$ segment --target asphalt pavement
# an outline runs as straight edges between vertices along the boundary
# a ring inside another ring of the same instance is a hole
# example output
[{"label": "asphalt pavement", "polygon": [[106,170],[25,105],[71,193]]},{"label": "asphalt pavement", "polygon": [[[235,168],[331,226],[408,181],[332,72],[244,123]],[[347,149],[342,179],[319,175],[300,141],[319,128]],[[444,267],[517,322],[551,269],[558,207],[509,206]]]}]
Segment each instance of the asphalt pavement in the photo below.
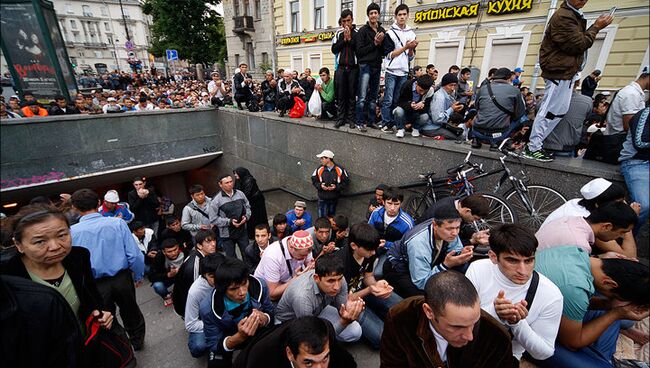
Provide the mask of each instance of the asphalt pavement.
[{"label": "asphalt pavement", "polygon": [[[137,300],[146,322],[146,335],[144,349],[136,353],[138,367],[153,368],[206,368],[206,358],[196,359],[191,356],[187,347],[187,336],[183,322],[179,316],[175,314],[173,307],[164,307],[162,299],[155,293],[147,280],[142,286],[136,289]],[[379,353],[371,348],[365,342],[361,341],[347,346],[349,350],[354,356],[359,368],[374,368],[379,367]]]}]

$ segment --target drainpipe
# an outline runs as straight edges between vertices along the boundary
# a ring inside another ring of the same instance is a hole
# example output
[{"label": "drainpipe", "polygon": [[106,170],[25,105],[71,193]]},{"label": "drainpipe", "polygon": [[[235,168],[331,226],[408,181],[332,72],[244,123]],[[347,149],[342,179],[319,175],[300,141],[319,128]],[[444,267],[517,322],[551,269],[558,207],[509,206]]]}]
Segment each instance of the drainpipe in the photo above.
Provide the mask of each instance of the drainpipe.
[{"label": "drainpipe", "polygon": [[[539,52],[538,50],[537,60],[534,68],[533,75],[531,80],[530,91],[534,94],[536,94],[536,89],[537,82],[541,74],[541,69],[539,61]],[[557,4],[558,0],[552,0],[548,11],[542,36],[542,40],[544,36],[549,23],[552,16],[557,8]]]},{"label": "drainpipe", "polygon": [[273,74],[277,80],[278,76],[274,74],[276,73],[277,69],[276,61],[277,57],[276,46],[276,35],[274,9],[274,4],[273,0],[269,0],[271,10],[270,14],[271,20],[271,31],[269,36],[270,38],[272,49],[271,57]]}]

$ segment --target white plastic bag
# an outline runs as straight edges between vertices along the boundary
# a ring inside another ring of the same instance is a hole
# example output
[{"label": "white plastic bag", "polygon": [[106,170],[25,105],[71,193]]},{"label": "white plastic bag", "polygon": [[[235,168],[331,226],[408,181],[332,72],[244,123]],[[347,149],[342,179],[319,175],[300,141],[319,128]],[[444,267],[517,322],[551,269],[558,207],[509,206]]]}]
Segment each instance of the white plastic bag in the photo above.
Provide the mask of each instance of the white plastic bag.
[{"label": "white plastic bag", "polygon": [[316,90],[314,90],[308,104],[308,108],[311,115],[316,117],[321,115],[322,110],[321,105],[321,100],[320,93]]}]

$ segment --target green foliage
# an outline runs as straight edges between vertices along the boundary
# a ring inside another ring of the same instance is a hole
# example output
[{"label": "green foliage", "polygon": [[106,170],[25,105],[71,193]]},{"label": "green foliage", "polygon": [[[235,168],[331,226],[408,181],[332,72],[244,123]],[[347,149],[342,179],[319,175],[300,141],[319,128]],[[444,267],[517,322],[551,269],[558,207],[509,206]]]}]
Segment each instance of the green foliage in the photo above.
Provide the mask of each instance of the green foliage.
[{"label": "green foliage", "polygon": [[267,70],[272,70],[272,64],[270,63],[260,63],[259,65],[259,69],[261,73],[261,74],[265,74]]},{"label": "green foliage", "polygon": [[173,49],[177,50],[181,59],[186,59],[193,63],[210,63],[218,62],[222,64],[227,54],[223,18],[211,7],[221,2],[221,0],[186,0],[180,1],[158,0],[144,0],[143,6],[144,13],[152,16],[153,22],[150,28],[152,37],[149,52],[158,57],[163,56],[166,49]]}]

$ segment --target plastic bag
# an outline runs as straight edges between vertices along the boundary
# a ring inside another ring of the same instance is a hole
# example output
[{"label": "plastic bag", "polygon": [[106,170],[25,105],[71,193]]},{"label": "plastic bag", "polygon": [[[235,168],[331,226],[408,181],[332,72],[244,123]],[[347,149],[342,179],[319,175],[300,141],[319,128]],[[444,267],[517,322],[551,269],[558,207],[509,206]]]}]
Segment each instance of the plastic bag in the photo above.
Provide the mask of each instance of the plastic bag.
[{"label": "plastic bag", "polygon": [[311,115],[316,117],[321,115],[322,111],[321,106],[321,100],[320,95],[318,91],[314,91],[309,101],[308,106],[309,112]]},{"label": "plastic bag", "polygon": [[289,113],[289,117],[292,118],[299,118],[303,117],[304,114],[306,109],[306,105],[304,101],[299,97],[294,97],[294,105],[291,109]]}]

